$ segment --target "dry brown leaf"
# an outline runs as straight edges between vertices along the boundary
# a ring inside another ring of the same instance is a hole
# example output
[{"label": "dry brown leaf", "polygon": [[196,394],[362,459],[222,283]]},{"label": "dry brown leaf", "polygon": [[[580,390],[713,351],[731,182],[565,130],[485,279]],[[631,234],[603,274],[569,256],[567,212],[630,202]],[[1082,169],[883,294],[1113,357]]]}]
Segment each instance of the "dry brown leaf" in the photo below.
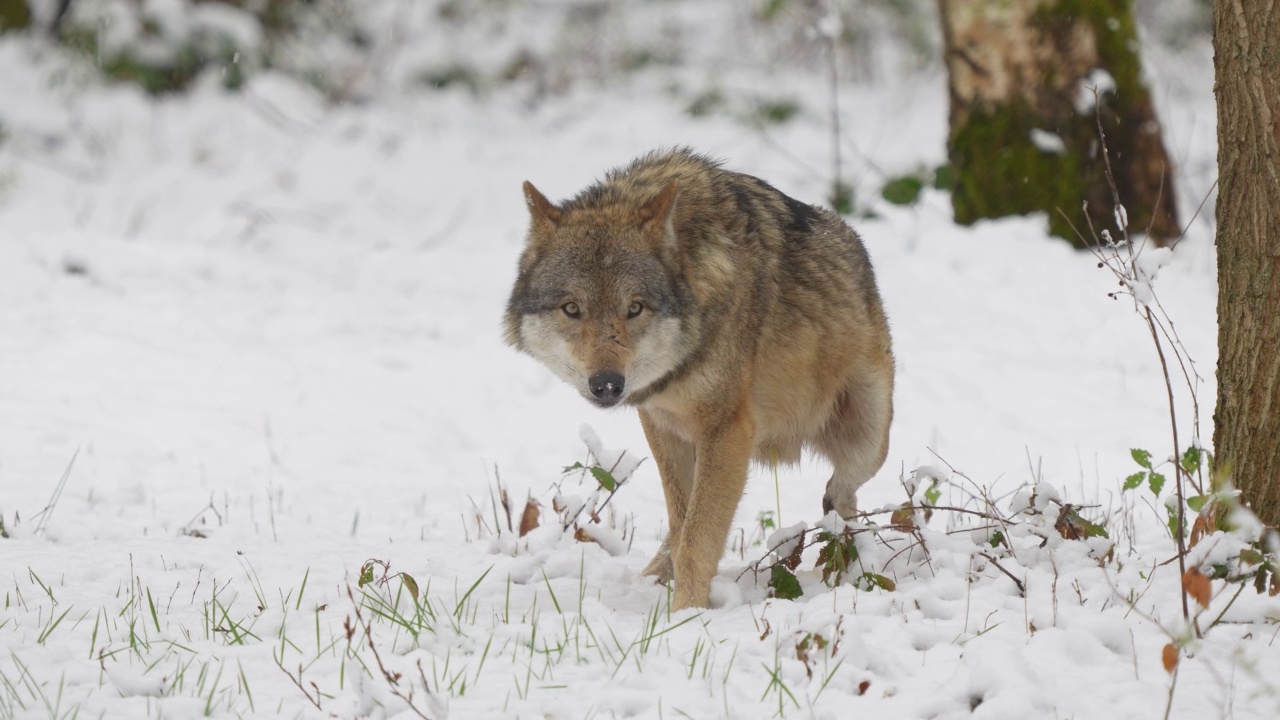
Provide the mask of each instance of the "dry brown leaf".
[{"label": "dry brown leaf", "polygon": [[1190,596],[1202,607],[1208,607],[1211,595],[1211,580],[1197,569],[1193,567],[1184,574],[1182,580],[1183,590]]},{"label": "dry brown leaf", "polygon": [[1205,514],[1198,515],[1193,523],[1188,544],[1188,548],[1194,548],[1203,537],[1208,534],[1208,527]]},{"label": "dry brown leaf", "polygon": [[1280,595],[1280,575],[1273,572],[1268,590],[1268,596],[1273,597]]},{"label": "dry brown leaf", "polygon": [[540,526],[540,505],[536,500],[530,497],[527,502],[522,514],[519,530],[519,536],[523,537],[533,530]]},{"label": "dry brown leaf", "polygon": [[1083,540],[1086,536],[1085,530],[1078,521],[1078,516],[1072,512],[1072,507],[1069,505],[1063,505],[1055,524],[1055,528],[1064,539],[1073,540]]},{"label": "dry brown leaf", "polygon": [[806,671],[807,676],[811,681],[813,674],[810,662],[808,637],[796,644],[796,656],[799,661],[803,663]]},{"label": "dry brown leaf", "polygon": [[1167,672],[1172,674],[1178,663],[1179,659],[1179,653],[1178,649],[1172,642],[1163,647],[1162,658],[1163,665]]},{"label": "dry brown leaf", "polygon": [[858,695],[860,696],[865,695],[870,686],[870,680],[864,680],[859,683],[858,688]]},{"label": "dry brown leaf", "polygon": [[1216,500],[1211,500],[1200,510],[1192,527],[1189,547],[1193,547],[1205,536],[1220,528],[1220,522],[1223,510],[1220,504]]},{"label": "dry brown leaf", "polygon": [[781,563],[790,570],[795,571],[799,566],[802,560],[802,553],[804,549],[804,544],[802,540],[796,542],[794,547],[789,555],[780,559]]},{"label": "dry brown leaf", "polygon": [[890,524],[904,530],[909,531],[915,529],[913,517],[913,511],[909,503],[905,503],[902,507],[892,513],[890,520]]},{"label": "dry brown leaf", "polygon": [[575,529],[574,536],[575,540],[586,543],[595,542],[595,541],[582,527],[578,527]]}]

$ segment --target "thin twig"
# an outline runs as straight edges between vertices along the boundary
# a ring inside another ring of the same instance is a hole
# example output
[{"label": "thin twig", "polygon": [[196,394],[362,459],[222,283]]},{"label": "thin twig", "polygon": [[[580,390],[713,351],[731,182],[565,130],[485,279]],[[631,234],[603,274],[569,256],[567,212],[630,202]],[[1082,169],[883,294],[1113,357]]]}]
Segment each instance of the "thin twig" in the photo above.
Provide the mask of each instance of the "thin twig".
[{"label": "thin twig", "polygon": [[[1185,540],[1185,512],[1184,489],[1178,455],[1178,437],[1175,402],[1166,359],[1163,348],[1151,317],[1150,309],[1146,307],[1144,315],[1159,357],[1165,382],[1169,406],[1169,412],[1174,453],[1173,461],[1177,467],[1175,471],[1175,488],[1178,504],[1178,526],[1174,537],[1178,547],[1178,554],[1180,577],[1185,576],[1186,571],[1185,562],[1186,551]],[[1190,613],[1185,588],[1180,594],[1184,619],[1190,621]]]},{"label": "thin twig", "polygon": [[313,698],[301,681],[303,671],[303,667],[301,663],[299,665],[298,675],[296,677],[283,666],[280,656],[278,658],[273,648],[272,653],[273,659],[282,672],[291,680],[311,703],[319,710],[323,712],[320,702],[320,692],[313,682],[313,686],[316,690],[316,696]]},{"label": "thin twig", "polygon": [[[1144,303],[1140,315],[1146,323],[1159,357],[1166,388],[1173,445],[1173,453],[1175,489],[1178,505],[1178,525],[1174,534],[1177,545],[1180,577],[1186,574],[1185,557],[1187,552],[1185,533],[1185,489],[1181,467],[1177,423],[1176,406],[1168,364],[1158,330],[1150,306]],[[1109,152],[1102,122],[1100,105],[1095,105],[1095,120],[1099,137],[1101,152],[1105,165],[1105,174],[1116,208],[1123,207],[1110,161]],[[1125,277],[1132,282],[1137,277],[1136,260],[1142,249],[1135,255],[1128,234],[1127,223],[1119,229],[1129,251],[1129,260]],[[1183,619],[1195,627],[1197,636],[1201,636],[1199,628],[1192,623],[1186,589],[1182,588],[1180,595]],[[1176,356],[1182,354],[1178,346],[1172,346]],[[1195,396],[1195,387],[1190,387],[1191,393]],[[1172,688],[1171,684],[1170,707],[1172,702]],[[1154,297],[1154,287],[1150,290]]]},{"label": "thin twig", "polygon": [[1024,583],[1002,566],[996,558],[982,551],[980,555],[992,563],[998,569],[1013,581],[1018,588],[1021,595],[1025,597],[1026,592]]},{"label": "thin twig", "polygon": [[1210,624],[1206,630],[1211,630],[1221,622],[1226,613],[1238,598],[1245,588],[1246,583],[1240,582],[1238,586],[1237,592],[1233,595],[1231,599],[1223,609]]}]

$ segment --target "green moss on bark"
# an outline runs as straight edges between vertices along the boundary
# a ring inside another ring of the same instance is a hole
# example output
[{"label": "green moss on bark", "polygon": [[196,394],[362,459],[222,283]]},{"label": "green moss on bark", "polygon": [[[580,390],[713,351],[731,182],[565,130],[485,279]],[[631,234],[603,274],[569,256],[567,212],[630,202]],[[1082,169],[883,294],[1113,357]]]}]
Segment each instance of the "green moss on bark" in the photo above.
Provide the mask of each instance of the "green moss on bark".
[{"label": "green moss on bark", "polygon": [[1056,236],[1073,239],[1071,228],[1054,209],[1059,207],[1068,213],[1079,207],[1086,188],[1077,157],[1071,153],[1052,153],[1041,150],[1031,141],[1031,130],[1044,128],[1025,103],[1015,102],[1000,107],[975,109],[964,124],[953,132],[950,155],[953,166],[958,169],[954,176],[953,202],[956,222],[967,225],[981,219],[1049,211],[1050,230]]},{"label": "green moss on bark", "polygon": [[26,0],[0,0],[0,33],[25,28],[31,24],[31,12]]},{"label": "green moss on bark", "polygon": [[1036,13],[1035,24],[1038,30],[1061,42],[1070,28],[1082,22],[1093,31],[1099,60],[1115,80],[1117,94],[1133,103],[1148,92],[1141,82],[1141,70],[1132,0],[1060,0],[1056,3],[1046,6]]},{"label": "green moss on bark", "polygon": [[[1114,199],[1100,150],[1098,114],[1104,128],[1117,190],[1130,218],[1129,232],[1145,232],[1149,226],[1156,240],[1171,240],[1178,232],[1170,168],[1151,105],[1150,93],[1142,82],[1131,0],[1060,0],[1039,9],[1032,17],[1031,28],[1042,44],[1053,47],[1063,63],[1040,68],[1038,82],[1022,89],[1022,95],[1003,104],[982,103],[969,106],[952,128],[948,151],[957,175],[953,201],[957,223],[970,224],[979,219],[1038,212],[1047,212],[1051,233],[1082,246],[1071,222],[1091,241],[1088,225],[1116,233],[1113,218]],[[1061,72],[1086,75],[1095,68],[1102,68],[1114,79],[1114,90],[1100,93],[1098,111],[1076,112],[1076,94],[1083,77],[1061,77]],[[1046,152],[1035,146],[1030,136],[1033,129],[1055,134],[1063,140],[1063,153]],[[1083,25],[1094,38],[1097,58],[1082,58],[1093,67],[1080,68],[1082,49],[1074,46]],[[1088,202],[1088,223],[1080,210]]]}]

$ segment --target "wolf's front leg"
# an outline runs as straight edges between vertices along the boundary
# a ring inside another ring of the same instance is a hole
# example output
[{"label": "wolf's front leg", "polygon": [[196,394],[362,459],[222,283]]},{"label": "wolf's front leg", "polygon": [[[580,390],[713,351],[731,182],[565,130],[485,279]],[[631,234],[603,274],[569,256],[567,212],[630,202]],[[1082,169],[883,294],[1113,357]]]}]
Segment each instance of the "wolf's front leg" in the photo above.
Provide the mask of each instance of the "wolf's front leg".
[{"label": "wolf's front leg", "polygon": [[694,485],[678,542],[672,540],[671,549],[676,586],[672,606],[672,610],[708,606],[711,580],[716,574],[735,512],[744,490],[748,467],[754,444],[754,425],[744,402],[736,412],[698,439]]},{"label": "wolf's front leg", "polygon": [[695,456],[694,445],[678,436],[649,413],[642,408],[639,412],[642,426],[659,470],[669,517],[669,534],[656,555],[643,571],[645,575],[655,576],[658,582],[665,584],[671,580],[673,575],[671,548],[679,546],[679,540],[694,482]]}]

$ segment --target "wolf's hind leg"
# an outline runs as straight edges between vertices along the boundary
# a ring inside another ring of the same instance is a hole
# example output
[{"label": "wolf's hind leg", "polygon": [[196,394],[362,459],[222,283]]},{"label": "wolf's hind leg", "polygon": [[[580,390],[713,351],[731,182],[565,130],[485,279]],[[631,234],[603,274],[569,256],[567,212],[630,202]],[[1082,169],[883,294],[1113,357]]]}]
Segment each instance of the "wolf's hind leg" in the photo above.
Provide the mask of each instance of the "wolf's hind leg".
[{"label": "wolf's hind leg", "polygon": [[669,584],[673,576],[673,567],[670,552],[669,539],[664,539],[655,555],[642,571],[642,575],[653,576],[656,582],[664,585]]},{"label": "wolf's hind leg", "polygon": [[641,409],[640,414],[641,423],[660,474],[668,512],[669,532],[656,554],[644,569],[642,574],[654,576],[659,583],[668,584],[674,575],[670,548],[679,546],[679,540],[693,486],[696,458],[694,445],[674,434]]},{"label": "wolf's hind leg", "polygon": [[892,418],[892,375],[854,378],[846,387],[829,422],[817,440],[816,446],[833,463],[834,472],[827,485],[823,500],[823,512],[837,511],[842,518],[851,519],[858,511],[856,494],[858,489],[878,471],[887,456],[889,429]]}]

